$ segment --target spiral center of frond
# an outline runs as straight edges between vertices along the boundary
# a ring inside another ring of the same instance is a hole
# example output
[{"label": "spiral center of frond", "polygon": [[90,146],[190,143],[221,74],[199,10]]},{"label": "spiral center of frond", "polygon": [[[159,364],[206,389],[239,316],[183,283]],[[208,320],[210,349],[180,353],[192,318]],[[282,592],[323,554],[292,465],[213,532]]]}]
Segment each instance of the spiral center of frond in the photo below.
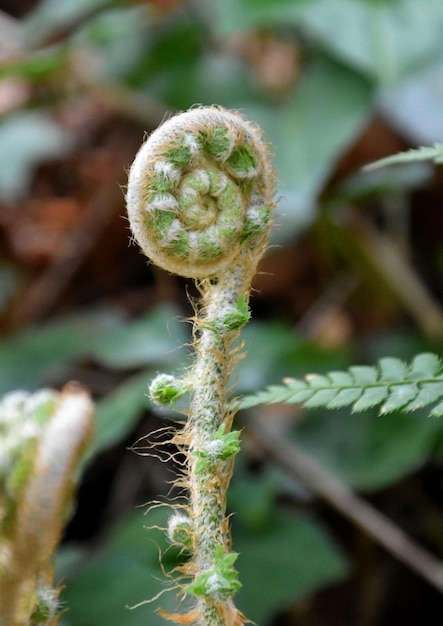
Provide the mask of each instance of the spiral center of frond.
[{"label": "spiral center of frond", "polygon": [[[235,212],[240,211],[242,204],[242,199],[235,185],[224,173],[209,169],[199,169],[183,177],[178,192],[180,219],[184,227],[192,230],[203,231],[218,222],[221,226],[230,221],[235,222]],[[237,207],[234,213],[227,216],[223,219],[223,212],[232,210],[233,206]]]}]

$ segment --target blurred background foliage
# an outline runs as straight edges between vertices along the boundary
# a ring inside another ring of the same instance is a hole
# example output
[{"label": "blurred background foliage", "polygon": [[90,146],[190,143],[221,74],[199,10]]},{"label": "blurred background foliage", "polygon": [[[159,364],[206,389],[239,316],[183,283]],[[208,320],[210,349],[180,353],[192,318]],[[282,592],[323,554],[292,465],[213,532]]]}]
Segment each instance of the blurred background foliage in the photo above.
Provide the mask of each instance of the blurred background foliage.
[{"label": "blurred background foliage", "polygon": [[[144,136],[166,116],[200,102],[239,109],[262,126],[275,154],[279,202],[272,245],[255,281],[252,321],[244,333],[248,355],[238,366],[238,392],[246,394],[287,377],[325,371],[390,355],[408,359],[423,349],[443,353],[443,171],[430,163],[410,163],[365,173],[362,165],[404,149],[443,141],[443,4],[436,0],[0,0],[0,391],[61,385],[74,378],[90,388],[97,402],[96,432],[74,514],[59,555],[59,579],[65,584],[63,626],[163,624],[155,608],[175,609],[174,593],[132,610],[127,608],[153,597],[165,588],[157,555],[165,548],[162,534],[144,528],[163,524],[163,508],[148,511],[147,501],[166,498],[174,472],[170,464],[149,457],[145,435],[171,423],[172,416],[152,409],[146,396],[147,380],[158,371],[178,371],[189,363],[190,307],[186,294],[195,295],[192,284],[151,267],[131,244],[124,214],[125,172]],[[325,504],[311,485],[294,479],[257,448],[245,427],[243,449],[235,471],[229,503],[242,587],[237,602],[247,616],[263,626],[438,624],[443,610],[443,595],[391,557],[347,519]],[[262,419],[297,444],[441,559],[443,548],[443,421],[415,414],[378,417],[375,413],[303,412],[295,407],[276,406],[248,412],[248,424]],[[179,557],[169,548],[163,556],[163,568],[170,572]]]}]

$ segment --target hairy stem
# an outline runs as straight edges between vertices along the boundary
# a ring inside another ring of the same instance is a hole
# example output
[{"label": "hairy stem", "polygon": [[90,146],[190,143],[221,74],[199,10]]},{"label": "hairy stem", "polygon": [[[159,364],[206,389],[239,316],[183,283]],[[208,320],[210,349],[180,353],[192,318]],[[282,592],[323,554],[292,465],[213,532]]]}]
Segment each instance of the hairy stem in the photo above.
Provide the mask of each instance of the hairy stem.
[{"label": "hairy stem", "polygon": [[226,494],[233,467],[233,458],[239,450],[239,433],[231,430],[233,416],[229,401],[229,383],[238,357],[235,343],[241,328],[249,318],[248,302],[251,282],[267,242],[273,205],[273,173],[268,161],[268,153],[258,128],[236,113],[216,107],[204,107],[190,110],[171,119],[153,133],[140,150],[130,171],[127,197],[128,213],[133,234],[147,256],[166,270],[197,279],[202,301],[195,317],[194,334],[195,359],[191,370],[181,381],[162,373],[150,385],[151,398],[160,403],[173,402],[188,389],[191,395],[187,424],[175,437],[175,441],[186,456],[186,470],[179,482],[188,488],[189,503],[184,512],[171,516],[168,532],[170,539],[190,552],[190,562],[181,570],[190,582],[183,586],[184,593],[195,597],[196,605],[187,615],[164,615],[180,623],[208,626],[241,625],[245,618],[235,608],[231,597],[240,586],[233,565],[238,555],[231,552],[231,540],[226,511]]},{"label": "hairy stem", "polygon": [[[189,506],[194,524],[194,560],[196,572],[214,571],[217,547],[222,545],[224,554],[230,552],[230,538],[226,515],[226,494],[232,470],[232,463],[219,464],[216,468],[210,463],[202,470],[198,469],[199,452],[209,450],[216,445],[214,441],[220,426],[224,425],[226,433],[230,430],[233,417],[229,409],[228,396],[229,379],[234,366],[235,358],[232,352],[233,343],[238,335],[238,331],[230,331],[225,334],[220,334],[213,331],[211,326],[217,318],[218,312],[227,301],[235,302],[242,293],[224,282],[210,288],[210,300],[204,318],[197,322],[197,328],[201,327],[201,335],[195,346],[197,354],[193,370],[192,397],[186,430],[190,436],[188,463],[190,502]],[[224,597],[225,590],[221,588],[214,594],[213,603],[209,597],[200,600],[201,608],[201,624],[222,625],[226,624],[226,609],[217,596]]]}]

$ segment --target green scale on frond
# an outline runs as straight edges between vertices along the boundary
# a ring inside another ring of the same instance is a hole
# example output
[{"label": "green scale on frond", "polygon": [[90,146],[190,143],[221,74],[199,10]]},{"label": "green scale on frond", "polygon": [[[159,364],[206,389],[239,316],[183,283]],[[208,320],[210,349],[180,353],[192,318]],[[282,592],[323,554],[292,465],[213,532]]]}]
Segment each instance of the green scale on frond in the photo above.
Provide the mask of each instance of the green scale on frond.
[{"label": "green scale on frond", "polygon": [[257,161],[253,151],[247,144],[244,144],[235,148],[230,156],[227,160],[227,164],[234,175],[241,179],[244,178],[250,178],[256,176],[258,172],[257,165]]},{"label": "green scale on frond", "polygon": [[259,207],[255,207],[247,213],[243,234],[241,241],[244,242],[249,238],[259,235],[263,230],[269,226],[271,219],[271,207],[267,205],[264,205]]},{"label": "green scale on frond", "polygon": [[162,240],[166,238],[170,230],[175,218],[174,212],[157,209],[152,211],[150,215],[151,225],[157,239]]},{"label": "green scale on frond", "polygon": [[173,146],[166,150],[162,156],[165,160],[181,168],[189,166],[192,160],[192,152],[190,146],[187,144],[185,139],[179,138],[181,139],[176,140]]},{"label": "green scale on frond", "polygon": [[203,259],[210,260],[214,260],[220,257],[223,251],[219,244],[207,233],[203,233],[199,235],[197,249],[198,247],[198,255]]},{"label": "green scale on frond", "polygon": [[165,172],[158,171],[154,171],[147,177],[146,182],[146,187],[148,191],[149,195],[151,195],[154,193],[170,193],[172,189],[172,185],[170,179]]},{"label": "green scale on frond", "polygon": [[182,230],[177,233],[172,241],[168,244],[168,248],[179,258],[184,260],[188,259],[191,253],[190,237],[188,232]]},{"label": "green scale on frond", "polygon": [[228,156],[231,148],[231,141],[228,129],[226,128],[216,127],[208,131],[200,131],[200,136],[206,153],[218,160],[223,160]]}]

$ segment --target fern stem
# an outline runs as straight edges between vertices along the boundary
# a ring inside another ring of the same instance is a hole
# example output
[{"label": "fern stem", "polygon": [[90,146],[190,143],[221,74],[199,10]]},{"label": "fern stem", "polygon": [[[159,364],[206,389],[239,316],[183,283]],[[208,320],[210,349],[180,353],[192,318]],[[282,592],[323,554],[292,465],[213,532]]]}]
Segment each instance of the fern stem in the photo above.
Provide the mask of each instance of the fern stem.
[{"label": "fern stem", "polygon": [[208,626],[241,625],[245,619],[233,604],[232,597],[240,586],[233,565],[237,555],[231,551],[231,540],[226,511],[226,494],[232,471],[233,459],[239,448],[238,433],[230,431],[233,415],[229,405],[228,386],[237,358],[234,344],[241,328],[249,320],[248,302],[251,282],[266,245],[271,222],[273,175],[259,129],[238,114],[215,107],[202,107],[176,116],[155,131],[138,153],[130,173],[127,198],[129,219],[134,236],[147,256],[166,270],[197,279],[202,301],[195,316],[194,337],[195,359],[191,371],[180,381],[162,373],[151,384],[151,397],[160,402],[175,401],[187,386],[191,394],[187,425],[173,438],[187,458],[186,471],[180,482],[187,486],[190,500],[185,513],[171,518],[168,536],[191,552],[190,562],[181,569],[190,582],[183,586],[184,593],[195,597],[196,606],[186,616],[164,615],[178,622]]}]

